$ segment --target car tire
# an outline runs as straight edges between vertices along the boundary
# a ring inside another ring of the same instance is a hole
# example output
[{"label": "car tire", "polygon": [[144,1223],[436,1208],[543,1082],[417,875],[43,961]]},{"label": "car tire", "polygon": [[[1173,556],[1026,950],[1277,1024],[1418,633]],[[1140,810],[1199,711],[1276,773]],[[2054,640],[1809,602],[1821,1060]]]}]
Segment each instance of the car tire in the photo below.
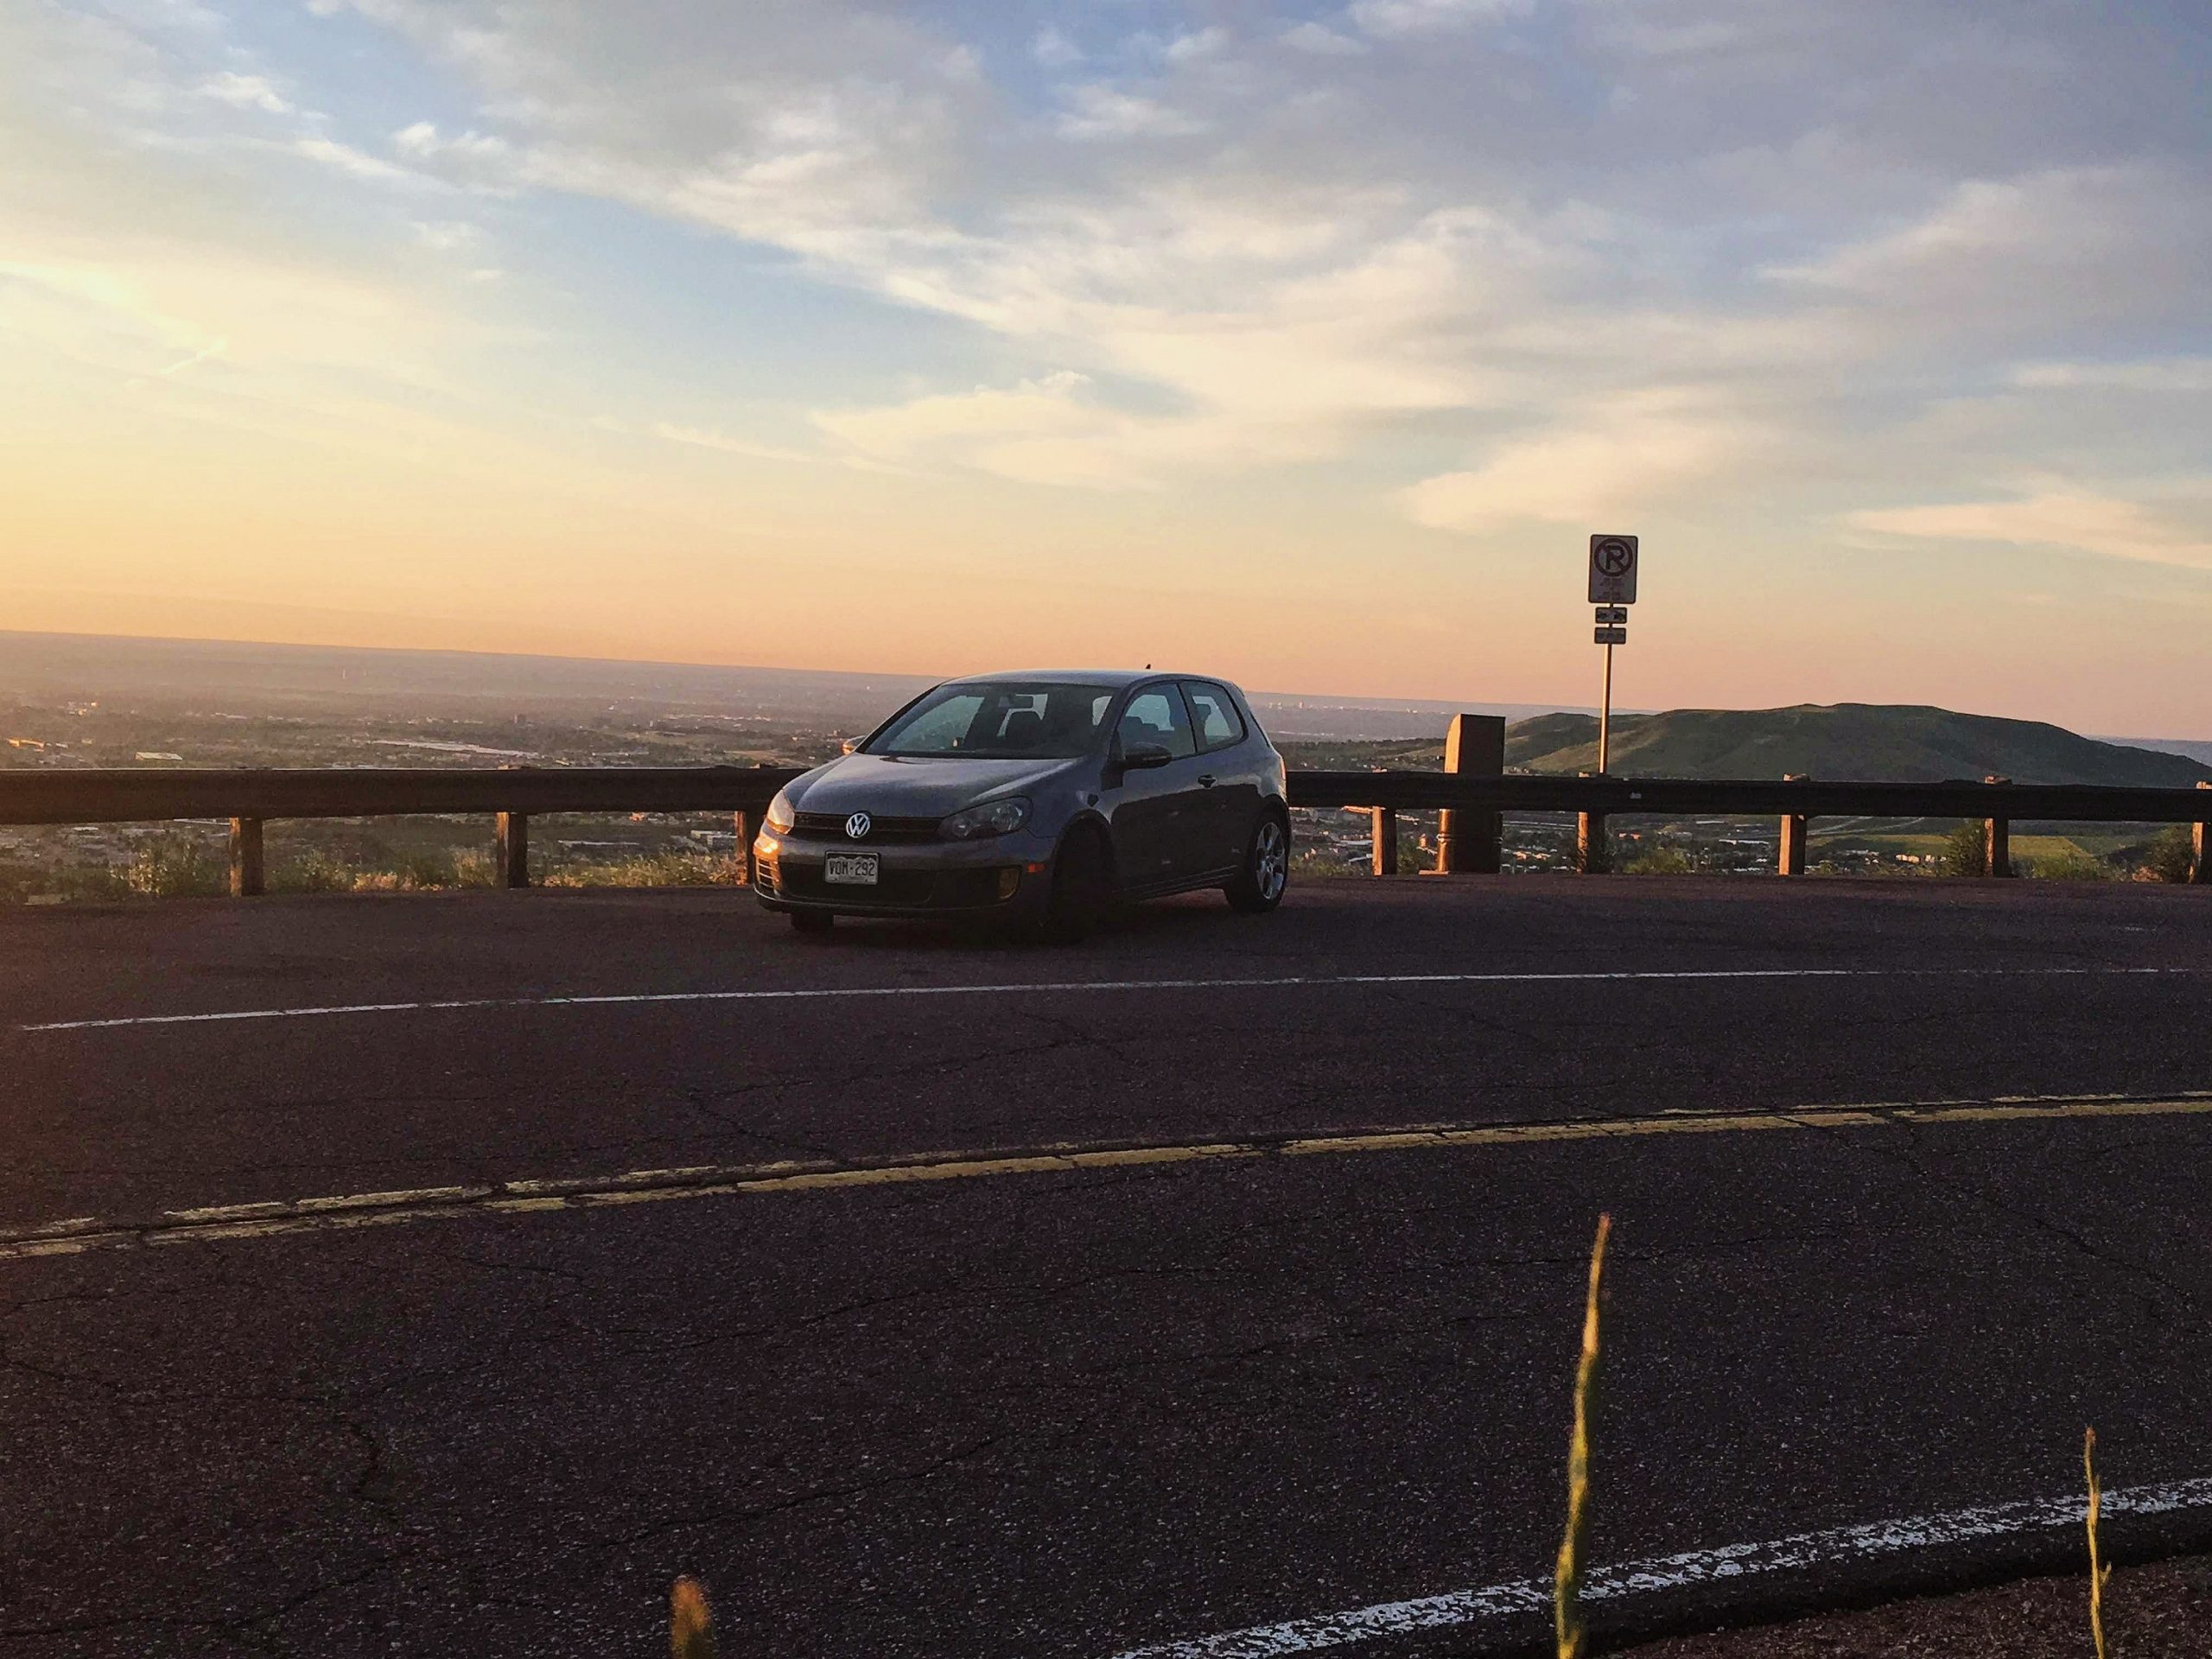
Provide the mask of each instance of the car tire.
[{"label": "car tire", "polygon": [[787,912],[791,927],[799,933],[811,935],[826,934],[833,929],[836,918],[832,912],[802,910],[794,910]]},{"label": "car tire", "polygon": [[1290,840],[1287,823],[1281,815],[1272,810],[1264,814],[1252,834],[1240,872],[1224,889],[1233,909],[1241,913],[1257,914],[1272,911],[1279,906],[1287,888]]},{"label": "car tire", "polygon": [[1051,893],[1043,928],[1045,937],[1057,943],[1078,943],[1102,925],[1111,911],[1114,892],[1112,848],[1105,832],[1094,823],[1077,823],[1065,836],[1053,861]]}]

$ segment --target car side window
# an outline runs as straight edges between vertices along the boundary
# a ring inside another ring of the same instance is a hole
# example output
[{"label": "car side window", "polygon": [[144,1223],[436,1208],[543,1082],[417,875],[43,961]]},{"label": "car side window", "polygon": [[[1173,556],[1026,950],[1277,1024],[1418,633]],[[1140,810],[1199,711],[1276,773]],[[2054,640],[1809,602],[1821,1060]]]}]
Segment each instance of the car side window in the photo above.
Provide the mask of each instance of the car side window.
[{"label": "car side window", "polygon": [[1141,744],[1165,747],[1173,759],[1189,757],[1196,752],[1194,736],[1181,699],[1172,685],[1148,687],[1138,692],[1125,708],[1118,727],[1123,748]]},{"label": "car side window", "polygon": [[1225,748],[1242,741],[1245,734],[1243,722],[1232,699],[1224,689],[1207,682],[1185,682],[1182,688],[1197,726],[1199,748],[1206,753]]}]

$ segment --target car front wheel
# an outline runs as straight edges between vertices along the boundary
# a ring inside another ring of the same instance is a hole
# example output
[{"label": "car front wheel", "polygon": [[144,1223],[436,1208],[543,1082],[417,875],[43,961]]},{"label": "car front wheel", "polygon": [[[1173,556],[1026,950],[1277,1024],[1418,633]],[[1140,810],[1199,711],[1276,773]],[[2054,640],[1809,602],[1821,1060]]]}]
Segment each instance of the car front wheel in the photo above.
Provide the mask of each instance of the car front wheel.
[{"label": "car front wheel", "polygon": [[1078,943],[1103,923],[1112,907],[1114,893],[1113,855],[1105,833],[1094,823],[1079,823],[1067,834],[1053,865],[1050,898],[1043,931],[1048,938],[1061,943]]},{"label": "car front wheel", "polygon": [[1243,913],[1262,913],[1276,908],[1287,890],[1289,859],[1289,838],[1287,826],[1281,818],[1269,811],[1255,828],[1238,876],[1224,888],[1232,908]]}]

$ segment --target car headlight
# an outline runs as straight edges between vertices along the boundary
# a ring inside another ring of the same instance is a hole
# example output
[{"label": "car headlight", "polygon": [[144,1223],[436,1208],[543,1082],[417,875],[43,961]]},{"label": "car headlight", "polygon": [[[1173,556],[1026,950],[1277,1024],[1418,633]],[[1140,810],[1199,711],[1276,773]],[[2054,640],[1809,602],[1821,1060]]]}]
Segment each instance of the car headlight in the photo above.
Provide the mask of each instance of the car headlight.
[{"label": "car headlight", "polygon": [[767,828],[779,834],[790,830],[795,823],[795,810],[786,791],[779,790],[770,804],[766,817]]},{"label": "car headlight", "polygon": [[1015,797],[1000,799],[972,807],[950,816],[940,823],[940,832],[945,838],[961,840],[1006,834],[1021,826],[1028,818],[1031,804],[1026,798]]}]

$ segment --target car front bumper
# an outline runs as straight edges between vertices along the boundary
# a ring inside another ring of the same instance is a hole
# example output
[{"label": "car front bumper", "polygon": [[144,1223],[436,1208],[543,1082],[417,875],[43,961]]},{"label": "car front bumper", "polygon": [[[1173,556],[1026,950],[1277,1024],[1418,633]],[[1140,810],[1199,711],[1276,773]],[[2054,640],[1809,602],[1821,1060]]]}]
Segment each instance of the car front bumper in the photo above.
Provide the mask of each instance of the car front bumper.
[{"label": "car front bumper", "polygon": [[[1051,846],[1038,837],[1022,833],[964,842],[940,842],[868,845],[765,832],[753,843],[755,896],[769,910],[918,918],[1040,915],[1049,900]],[[868,853],[878,858],[879,880],[875,887],[830,885],[824,880],[825,859],[830,853]]]}]

